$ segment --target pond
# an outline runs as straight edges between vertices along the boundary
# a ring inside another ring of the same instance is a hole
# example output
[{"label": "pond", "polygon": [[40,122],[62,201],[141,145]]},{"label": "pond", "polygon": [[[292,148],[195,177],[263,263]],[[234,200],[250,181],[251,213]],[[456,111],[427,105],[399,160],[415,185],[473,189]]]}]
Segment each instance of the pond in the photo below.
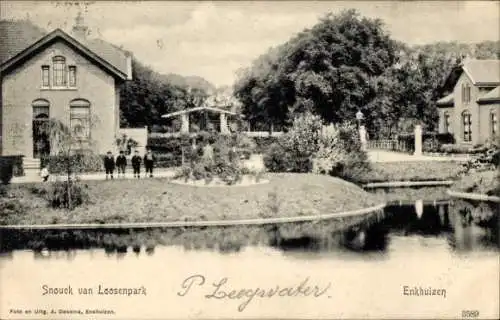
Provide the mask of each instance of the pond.
[{"label": "pond", "polygon": [[[461,317],[462,310],[476,310],[482,318],[498,318],[498,255],[499,251],[498,218],[494,204],[438,201],[436,202],[388,206],[382,216],[369,223],[360,223],[334,233],[325,242],[310,237],[286,238],[269,228],[267,232],[275,232],[266,241],[237,246],[214,245],[210,247],[187,245],[178,242],[174,245],[151,243],[141,246],[110,246],[102,242],[85,240],[85,233],[65,233],[65,240],[73,245],[60,250],[60,241],[45,241],[43,246],[28,251],[27,235],[3,233],[0,276],[2,292],[9,292],[1,298],[0,318],[15,317],[9,311],[33,309],[35,304],[41,310],[31,318],[39,318],[46,312],[46,319],[65,318],[70,311],[72,318],[84,318],[92,313],[103,316],[106,312],[116,318],[176,318],[197,317],[212,318],[235,317],[284,317],[335,318],[347,315],[351,318],[422,317],[444,316]],[[270,290],[301,286],[316,288],[315,293],[307,296],[261,296],[229,297],[230,290]],[[146,292],[122,296],[102,294],[109,288],[135,288]],[[70,288],[73,294],[65,296],[46,294],[50,288]],[[110,230],[96,236],[95,232],[88,237],[103,239],[114,236]],[[411,288],[420,288],[429,294],[418,296],[409,293]],[[133,236],[144,236],[138,231]],[[91,289],[80,292],[78,288]]]}]

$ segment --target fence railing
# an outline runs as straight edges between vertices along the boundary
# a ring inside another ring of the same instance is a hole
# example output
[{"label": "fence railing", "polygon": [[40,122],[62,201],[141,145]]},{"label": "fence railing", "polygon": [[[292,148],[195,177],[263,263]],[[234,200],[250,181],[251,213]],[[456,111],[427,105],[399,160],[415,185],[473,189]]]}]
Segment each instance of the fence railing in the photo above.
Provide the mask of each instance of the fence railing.
[{"label": "fence railing", "polygon": [[405,141],[386,139],[388,140],[368,140],[367,143],[367,148],[373,150],[384,150],[393,151],[408,152],[412,152],[413,148],[410,144]]}]

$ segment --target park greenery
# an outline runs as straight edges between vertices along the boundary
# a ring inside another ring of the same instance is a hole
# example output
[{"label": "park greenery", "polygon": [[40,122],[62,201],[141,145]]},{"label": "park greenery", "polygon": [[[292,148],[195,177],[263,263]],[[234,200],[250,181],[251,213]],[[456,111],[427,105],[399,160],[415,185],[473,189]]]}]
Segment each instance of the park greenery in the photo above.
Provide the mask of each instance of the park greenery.
[{"label": "park greenery", "polygon": [[289,127],[296,115],[308,111],[318,115],[327,122],[338,123],[355,118],[355,114],[359,109],[364,113],[366,126],[371,137],[378,138],[392,137],[397,133],[408,132],[416,122],[422,123],[426,131],[436,130],[437,118],[436,100],[452,90],[446,80],[451,70],[459,64],[465,56],[483,59],[500,58],[499,42],[486,42],[470,45],[455,43],[439,43],[426,45],[412,46],[393,40],[385,29],[382,20],[362,17],[354,10],[349,10],[337,15],[328,14],[310,29],[304,30],[286,42],[273,48],[255,60],[251,66],[241,71],[235,86],[235,93],[242,103],[242,112],[255,128],[269,128],[272,123],[276,127]]},{"label": "park greenery", "polygon": [[367,155],[361,144],[356,126],[346,123],[335,125],[325,126],[320,116],[307,112],[294,119],[293,124],[287,133],[279,137],[275,143],[270,146],[264,157],[264,164],[269,172],[293,172],[325,174],[342,178],[356,183],[364,175],[370,171],[370,166]]},{"label": "park greenery", "polygon": [[247,175],[251,175],[255,177],[255,182],[257,182],[263,172],[251,169],[244,165],[242,161],[244,152],[252,152],[255,147],[254,143],[251,139],[244,135],[236,133],[231,135],[220,135],[216,133],[208,136],[200,143],[183,149],[184,163],[178,171],[175,178],[183,180],[184,182],[204,180],[205,184],[215,183],[220,181],[227,185],[233,185],[242,181],[243,176]]},{"label": "park greenery", "polygon": [[[436,100],[451,90],[446,80],[449,73],[467,55],[483,58],[499,58],[498,42],[485,42],[474,45],[447,43],[419,46],[409,46],[392,39],[385,29],[382,20],[362,17],[352,9],[337,15],[327,14],[313,27],[305,30],[278,47],[272,48],[241,73],[234,87],[234,93],[241,103],[241,111],[253,129],[282,128],[285,134],[265,141],[266,147],[261,148],[270,183],[242,188],[195,188],[170,184],[164,179],[81,183],[77,175],[94,166],[98,172],[102,166],[102,159],[71,130],[55,119],[47,123],[54,154],[42,161],[51,171],[66,174],[66,179],[43,185],[20,184],[9,188],[10,198],[0,198],[1,223],[82,223],[183,221],[305,215],[358,209],[377,204],[381,197],[366,192],[350,182],[361,183],[401,180],[458,179],[461,168],[454,162],[436,162],[429,166],[413,163],[370,164],[360,142],[357,127],[353,122],[359,110],[365,115],[364,122],[372,138],[384,138],[410,131],[413,124],[420,121],[426,131],[434,131],[437,121]],[[133,58],[133,80],[124,84],[120,91],[120,122],[123,127],[148,126],[150,131],[166,131],[180,124],[162,122],[161,114],[204,105],[217,90],[203,79],[160,74]],[[216,177],[229,185],[237,183],[243,175],[253,173],[241,163],[242,150],[248,153],[256,152],[256,143],[240,133],[226,136],[201,131],[194,139],[190,136],[149,139],[149,147],[166,150],[183,159],[177,178],[209,182]],[[492,185],[497,177],[486,173],[459,190],[490,191],[483,182]],[[129,142],[126,137],[119,137],[115,143],[124,149]]]}]

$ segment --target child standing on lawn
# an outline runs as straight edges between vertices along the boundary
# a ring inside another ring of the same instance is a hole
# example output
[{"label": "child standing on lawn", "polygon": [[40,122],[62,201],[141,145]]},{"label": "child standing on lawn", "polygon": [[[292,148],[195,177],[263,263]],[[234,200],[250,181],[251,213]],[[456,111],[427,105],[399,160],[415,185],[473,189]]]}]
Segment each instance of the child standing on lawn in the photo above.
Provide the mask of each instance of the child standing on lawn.
[{"label": "child standing on lawn", "polygon": [[44,182],[47,182],[49,178],[50,175],[47,166],[45,166],[41,169],[40,174],[40,175]]},{"label": "child standing on lawn", "polygon": [[125,175],[125,171],[127,164],[127,160],[124,154],[124,151],[120,151],[120,153],[117,158],[116,161],[116,165],[118,168],[118,172],[119,176],[121,174],[124,179]]},{"label": "child standing on lawn", "polygon": [[133,169],[134,177],[140,178],[140,169],[142,160],[140,156],[139,157],[139,152],[136,150],[135,149],[134,155],[131,160]]},{"label": "child standing on lawn", "polygon": [[104,159],[104,164],[106,175],[106,180],[108,179],[108,175],[110,175],[111,179],[113,179],[113,174],[115,167],[115,161],[111,151],[108,151]]},{"label": "child standing on lawn", "polygon": [[155,159],[153,154],[152,153],[151,149],[148,148],[146,153],[144,157],[144,163],[146,171],[146,176],[149,172],[149,177],[153,178],[153,171],[154,161]]}]

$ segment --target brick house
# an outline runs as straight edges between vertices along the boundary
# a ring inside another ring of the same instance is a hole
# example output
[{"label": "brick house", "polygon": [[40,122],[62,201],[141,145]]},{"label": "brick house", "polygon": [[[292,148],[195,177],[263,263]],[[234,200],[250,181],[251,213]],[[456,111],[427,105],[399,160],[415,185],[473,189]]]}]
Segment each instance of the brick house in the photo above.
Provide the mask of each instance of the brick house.
[{"label": "brick house", "polygon": [[452,133],[457,144],[473,146],[483,144],[491,140],[500,134],[499,126],[500,108],[500,60],[467,60],[460,67],[453,70],[447,80],[448,84],[453,85],[453,91],[448,95],[438,100],[437,104],[439,115],[439,133]]},{"label": "brick house", "polygon": [[53,118],[61,121],[78,134],[82,140],[94,140],[96,152],[103,153],[114,148],[114,144],[119,128],[119,100],[120,88],[124,81],[130,80],[132,75],[130,54],[102,40],[87,38],[88,29],[83,23],[83,18],[79,14],[71,35],[59,29],[46,34],[33,25],[26,27],[27,21],[21,22],[22,26],[12,21],[4,22],[1,39],[1,64],[0,147],[0,155],[23,155],[28,159],[37,158],[43,154],[54,153],[54,146],[50,146],[47,135],[41,128],[45,120]]}]

